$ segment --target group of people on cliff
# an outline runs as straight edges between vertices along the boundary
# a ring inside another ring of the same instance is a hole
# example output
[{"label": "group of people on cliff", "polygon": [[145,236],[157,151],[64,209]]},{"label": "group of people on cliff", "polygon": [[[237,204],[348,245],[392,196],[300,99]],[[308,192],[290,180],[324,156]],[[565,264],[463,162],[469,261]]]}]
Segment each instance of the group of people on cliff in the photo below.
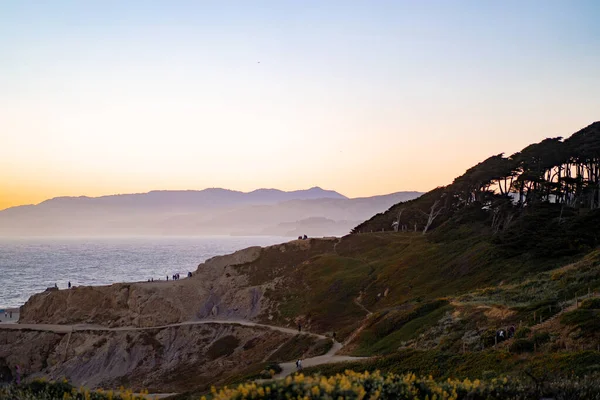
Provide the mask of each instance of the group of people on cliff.
[{"label": "group of people on cliff", "polygon": [[[174,280],[179,280],[180,278],[180,274],[178,273],[174,274],[173,274],[171,278],[174,282]],[[187,275],[188,278],[192,277],[192,272],[188,272]],[[167,282],[169,280],[169,276],[167,274],[166,278]]]},{"label": "group of people on cliff", "polygon": [[306,240],[308,239],[307,235],[300,235],[298,238],[298,240]]}]

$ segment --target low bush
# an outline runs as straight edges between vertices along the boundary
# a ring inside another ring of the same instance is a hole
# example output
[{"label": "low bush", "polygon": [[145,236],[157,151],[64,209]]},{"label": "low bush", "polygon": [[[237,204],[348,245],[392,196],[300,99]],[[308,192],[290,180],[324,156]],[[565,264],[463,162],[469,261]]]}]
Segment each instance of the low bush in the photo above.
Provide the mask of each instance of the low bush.
[{"label": "low bush", "polygon": [[14,384],[2,387],[0,387],[0,399],[21,400],[147,400],[147,392],[145,391],[139,394],[133,394],[130,390],[126,390],[122,388],[118,392],[97,390],[93,391],[83,388],[76,388],[65,380],[59,382],[47,381],[42,379],[19,385]]},{"label": "low bush", "polygon": [[526,339],[516,339],[510,346],[509,348],[510,352],[519,354],[522,353],[529,352],[533,352],[534,350],[534,342]]},{"label": "low bush", "polygon": [[533,335],[532,341],[538,346],[540,346],[550,341],[550,334],[547,332],[539,332]]},{"label": "low bush", "polygon": [[581,309],[600,309],[600,298],[591,298],[583,300],[580,306]]},{"label": "low bush", "polygon": [[528,327],[524,326],[517,329],[515,333],[515,338],[518,339],[523,339],[528,337],[531,331],[532,330]]}]

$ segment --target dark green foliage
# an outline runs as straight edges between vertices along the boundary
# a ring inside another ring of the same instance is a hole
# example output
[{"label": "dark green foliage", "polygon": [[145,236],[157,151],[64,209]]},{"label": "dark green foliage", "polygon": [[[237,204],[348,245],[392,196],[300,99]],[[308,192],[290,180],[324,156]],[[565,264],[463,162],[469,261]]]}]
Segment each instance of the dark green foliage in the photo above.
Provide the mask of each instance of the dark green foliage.
[{"label": "dark green foliage", "polygon": [[407,227],[410,232],[416,225],[417,231],[423,231],[428,219],[433,222],[427,232],[440,228],[442,234],[436,236],[435,241],[454,240],[449,231],[459,232],[461,237],[470,231],[456,229],[456,225],[470,224],[478,227],[476,233],[499,234],[495,241],[507,257],[528,253],[533,257],[563,257],[576,255],[600,243],[600,173],[600,122],[596,122],[576,133],[564,141],[560,138],[550,138],[529,146],[509,157],[499,154],[491,157],[469,169],[448,186],[437,188],[412,201],[396,204],[384,213],[377,215],[356,227],[352,233],[379,232],[383,230],[393,230],[393,226]]},{"label": "dark green foliage", "polygon": [[516,353],[518,354],[528,352],[533,352],[534,350],[534,342],[526,339],[516,339],[511,343],[510,348],[509,348],[512,353]]},{"label": "dark green foliage", "polygon": [[531,331],[532,330],[528,327],[524,326],[517,329],[515,333],[515,337],[516,339],[520,339],[527,338],[529,335]]},{"label": "dark green foliage", "polygon": [[535,333],[532,339],[532,340],[538,347],[550,341],[550,334],[547,332],[539,332]]},{"label": "dark green foliage", "polygon": [[591,299],[587,299],[583,300],[579,307],[582,309],[600,309],[600,298],[589,298]]},{"label": "dark green foliage", "polygon": [[70,393],[73,388],[73,386],[67,382],[63,381],[57,382],[50,382],[42,380],[36,380],[32,382],[23,385],[23,390],[31,393],[35,395],[40,395],[43,393],[45,393],[51,397],[62,398],[63,393]]},{"label": "dark green foliage", "polygon": [[74,400],[120,400],[124,398],[131,400],[142,400],[147,397],[128,394],[122,398],[119,394],[91,391],[86,389],[80,390],[69,383],[66,380],[58,382],[50,382],[43,380],[35,380],[31,382],[18,385],[11,385],[4,387],[0,387],[0,399],[21,400],[62,400],[66,398]]},{"label": "dark green foliage", "polygon": [[207,353],[207,357],[212,360],[225,356],[227,356],[233,353],[239,344],[239,339],[232,335],[228,335],[217,340],[208,348]]},{"label": "dark green foliage", "polygon": [[561,323],[580,329],[583,335],[596,335],[600,333],[600,310],[578,309],[564,314],[561,318]]},{"label": "dark green foliage", "polygon": [[265,366],[265,370],[269,371],[271,370],[275,372],[275,374],[282,372],[282,369],[280,365],[276,363],[270,363]]},{"label": "dark green foliage", "polygon": [[489,328],[481,334],[481,340],[484,347],[484,348],[488,348],[494,345],[495,345],[497,332],[495,328]]}]

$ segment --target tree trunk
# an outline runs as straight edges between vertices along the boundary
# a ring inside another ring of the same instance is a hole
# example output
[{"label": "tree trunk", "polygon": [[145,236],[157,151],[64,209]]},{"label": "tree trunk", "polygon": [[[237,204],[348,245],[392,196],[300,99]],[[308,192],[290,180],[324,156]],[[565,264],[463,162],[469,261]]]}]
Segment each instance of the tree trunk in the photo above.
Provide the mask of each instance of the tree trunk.
[{"label": "tree trunk", "polygon": [[425,227],[423,231],[423,235],[425,235],[432,223],[435,219],[440,214],[444,207],[438,208],[440,200],[436,200],[431,207],[430,212],[428,215],[428,220]]}]

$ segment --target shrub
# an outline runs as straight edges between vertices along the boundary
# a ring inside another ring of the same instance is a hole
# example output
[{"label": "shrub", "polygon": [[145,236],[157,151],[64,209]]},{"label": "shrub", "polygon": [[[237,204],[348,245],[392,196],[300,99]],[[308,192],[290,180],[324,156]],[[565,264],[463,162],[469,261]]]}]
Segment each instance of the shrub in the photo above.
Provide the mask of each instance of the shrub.
[{"label": "shrub", "polygon": [[535,334],[534,335],[532,339],[534,343],[538,346],[542,345],[546,343],[550,340],[550,334],[547,332],[539,332]]},{"label": "shrub", "polygon": [[272,370],[277,374],[281,372],[282,372],[282,370],[281,366],[277,363],[270,363],[264,368],[267,370]]},{"label": "shrub", "polygon": [[524,326],[517,329],[515,333],[515,338],[518,339],[523,339],[528,337],[531,331],[532,330],[528,327]]},{"label": "shrub", "polygon": [[516,339],[510,346],[509,350],[514,353],[521,354],[519,353],[532,352],[534,351],[534,342],[526,339]]},{"label": "shrub", "polygon": [[29,383],[18,385],[11,385],[0,387],[0,399],[21,400],[62,400],[66,399],[75,400],[145,400],[147,392],[143,391],[140,395],[134,395],[131,390],[120,389],[120,394],[116,394],[111,391],[105,392],[100,390],[96,391],[92,391],[82,388],[77,389],[65,380],[58,382],[49,382],[42,379],[38,379]]},{"label": "shrub", "polygon": [[600,298],[591,298],[583,300],[580,306],[581,309],[600,309]]},{"label": "shrub", "polygon": [[483,332],[481,336],[481,340],[484,347],[487,348],[493,346],[495,343],[496,333],[496,329],[490,328]]}]

